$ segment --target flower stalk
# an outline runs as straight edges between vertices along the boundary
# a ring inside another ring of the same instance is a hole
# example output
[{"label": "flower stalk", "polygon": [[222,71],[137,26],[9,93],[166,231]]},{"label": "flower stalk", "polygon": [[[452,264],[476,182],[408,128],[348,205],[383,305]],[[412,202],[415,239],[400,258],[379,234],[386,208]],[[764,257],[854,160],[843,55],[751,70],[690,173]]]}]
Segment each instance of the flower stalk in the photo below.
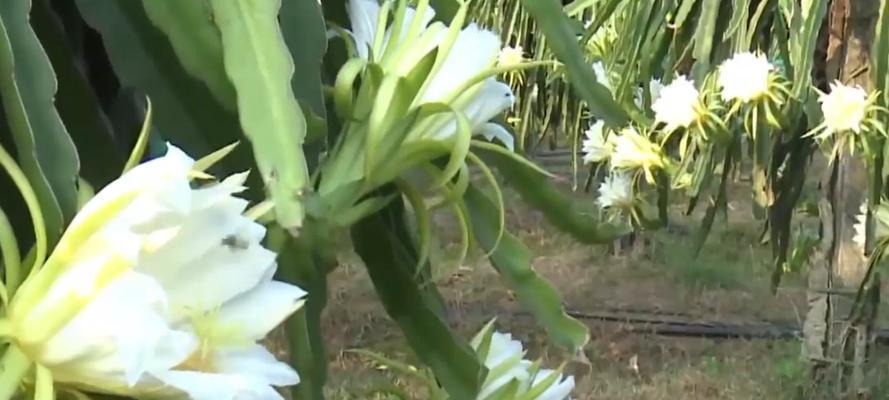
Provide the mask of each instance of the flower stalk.
[{"label": "flower stalk", "polygon": [[0,392],[0,400],[10,400],[18,391],[24,378],[34,366],[30,358],[16,345],[12,344],[7,349],[0,361]]}]

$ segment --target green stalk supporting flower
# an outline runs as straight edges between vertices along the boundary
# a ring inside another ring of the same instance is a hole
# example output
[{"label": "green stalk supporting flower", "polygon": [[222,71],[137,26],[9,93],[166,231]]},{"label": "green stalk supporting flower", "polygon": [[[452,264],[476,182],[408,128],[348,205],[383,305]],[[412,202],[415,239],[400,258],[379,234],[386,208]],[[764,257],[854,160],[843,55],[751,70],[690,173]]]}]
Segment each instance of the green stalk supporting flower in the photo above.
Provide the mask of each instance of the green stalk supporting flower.
[{"label": "green stalk supporting flower", "polygon": [[[440,174],[427,187],[432,190],[440,189],[457,175],[466,173],[466,160],[471,148],[473,135],[481,135],[490,140],[497,140],[512,150],[514,137],[501,126],[489,121],[513,105],[514,97],[509,87],[493,77],[508,70],[535,67],[536,63],[512,64],[497,68],[496,64],[501,47],[499,38],[492,32],[480,28],[472,22],[463,28],[468,5],[464,2],[449,26],[433,20],[435,13],[426,1],[420,1],[416,8],[408,7],[404,1],[379,3],[374,0],[351,0],[348,9],[352,24],[351,37],[354,41],[355,57],[339,72],[334,95],[339,113],[347,121],[339,140],[321,167],[318,193],[331,216],[350,215],[343,225],[380,207],[383,203],[358,201],[383,185],[394,181],[407,171],[427,165],[440,158],[446,159]],[[352,94],[352,86],[359,78],[361,82],[356,94]]]}]

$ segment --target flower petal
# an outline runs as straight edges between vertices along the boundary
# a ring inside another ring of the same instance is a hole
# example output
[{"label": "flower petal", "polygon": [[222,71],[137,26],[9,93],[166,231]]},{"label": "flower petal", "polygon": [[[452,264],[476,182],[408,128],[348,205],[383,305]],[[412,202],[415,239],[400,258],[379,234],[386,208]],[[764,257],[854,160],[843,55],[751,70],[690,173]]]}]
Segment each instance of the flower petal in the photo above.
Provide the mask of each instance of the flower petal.
[{"label": "flower petal", "polygon": [[439,71],[433,76],[421,98],[422,103],[441,102],[454,90],[486,69],[492,66],[499,54],[501,43],[499,37],[494,33],[479,27],[476,23],[471,23],[459,33]]},{"label": "flower petal", "polygon": [[160,368],[171,368],[189,355],[196,345],[185,333],[171,330],[164,319],[166,301],[164,291],[154,279],[138,273],[128,272],[113,281],[69,323],[57,335],[46,341],[40,362],[53,368],[55,378],[60,381],[79,382],[93,382],[98,385],[121,384],[134,385],[145,371]]},{"label": "flower petal", "polygon": [[505,145],[510,151],[514,151],[514,138],[512,134],[499,124],[487,122],[481,125],[474,133],[481,135],[489,141],[493,141],[496,139]]},{"label": "flower petal", "polygon": [[215,359],[215,366],[220,373],[242,374],[254,380],[273,386],[289,386],[299,384],[300,378],[296,371],[287,364],[277,360],[267,349],[259,345],[254,345],[247,348],[241,348],[217,353]]},{"label": "flower petal", "polygon": [[263,382],[251,379],[242,374],[229,374],[209,373],[194,371],[169,370],[155,372],[154,376],[164,383],[186,393],[191,400],[283,400],[282,396],[274,389]]},{"label": "flower petal", "polygon": [[183,271],[176,280],[166,283],[171,305],[176,308],[170,309],[174,318],[187,316],[190,312],[205,312],[215,308],[255,287],[270,270],[276,268],[275,260],[276,254],[258,245],[254,244],[246,248],[233,248],[223,245],[204,255],[200,263]]},{"label": "flower petal", "polygon": [[[574,376],[569,376],[565,379],[561,373],[557,379],[546,391],[536,398],[536,400],[565,400],[569,396],[575,385]],[[547,379],[552,374],[557,373],[555,370],[543,369],[537,373],[533,381],[532,386],[537,384]]]},{"label": "flower petal", "polygon": [[227,325],[241,327],[243,333],[248,337],[254,340],[261,340],[273,329],[281,323],[294,312],[302,306],[303,300],[307,293],[297,286],[277,281],[265,281],[248,292],[224,304],[220,311],[220,322]]},{"label": "flower petal", "polygon": [[93,198],[88,201],[71,222],[69,229],[82,223],[105,207],[108,203],[129,193],[139,193],[139,197],[121,214],[127,214],[125,219],[133,223],[150,220],[158,214],[166,212],[181,212],[189,207],[190,191],[188,176],[194,163],[192,159],[175,146],[169,145],[166,155],[149,161],[137,166],[99,191]]},{"label": "flower petal", "polygon": [[515,98],[510,87],[506,83],[499,82],[492,78],[489,78],[482,83],[478,91],[467,104],[463,109],[473,128],[477,127],[483,123],[488,121],[514,105]]},{"label": "flower petal", "polygon": [[380,9],[379,3],[375,0],[350,0],[347,9],[350,18],[353,36],[355,40],[356,50],[361,58],[367,60],[369,56],[370,49],[373,45]]},{"label": "flower petal", "polygon": [[[469,120],[471,129],[475,130],[488,121],[513,105],[515,100],[514,96],[509,86],[490,78],[481,83],[472,93],[465,105],[461,107],[462,111]],[[437,139],[444,140],[454,136],[457,131],[457,124],[453,117],[442,119],[437,129],[431,129],[432,136]]]}]

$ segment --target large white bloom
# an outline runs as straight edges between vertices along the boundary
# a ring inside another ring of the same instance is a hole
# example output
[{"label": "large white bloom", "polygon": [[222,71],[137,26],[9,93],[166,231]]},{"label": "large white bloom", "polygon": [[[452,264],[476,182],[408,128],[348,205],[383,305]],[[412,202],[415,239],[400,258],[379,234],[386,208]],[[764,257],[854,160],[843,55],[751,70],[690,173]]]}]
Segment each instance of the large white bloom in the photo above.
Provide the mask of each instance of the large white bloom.
[{"label": "large white bloom", "polygon": [[626,171],[613,171],[610,175],[605,178],[598,188],[599,195],[597,202],[601,208],[617,208],[624,209],[632,207],[634,200],[633,196],[631,175]]},{"label": "large white bloom", "polygon": [[585,132],[585,138],[582,144],[583,158],[585,164],[596,162],[601,162],[607,160],[611,155],[614,149],[613,143],[605,138],[604,131],[604,122],[600,120],[590,126]]},{"label": "large white bloom", "polygon": [[[104,188],[79,211],[42,270],[26,282],[13,299],[10,313],[15,339],[29,357],[52,371],[54,380],[94,390],[138,397],[187,395],[193,399],[280,399],[273,387],[299,383],[297,373],[256,343],[301,305],[305,292],[293,285],[272,281],[276,255],[260,245],[266,229],[242,215],[248,203],[231,195],[242,190],[246,174],[235,175],[215,184],[193,189],[191,179],[194,160],[170,145],[166,155],[138,166]],[[60,321],[57,328],[47,326],[47,321]]]},{"label": "large white bloom", "polygon": [[[544,381],[557,371],[545,369],[535,372],[534,364],[528,360],[524,359],[525,353],[521,342],[513,339],[510,333],[490,332],[490,339],[485,359],[482,361],[489,372],[476,400],[483,400],[499,398],[508,385],[515,385],[516,395],[527,394],[530,390]],[[541,393],[529,400],[564,400],[568,398],[575,385],[574,378],[570,376],[564,377],[560,373],[556,380]],[[479,352],[482,342],[481,336],[477,336],[472,343],[474,349]]]},{"label": "large white bloom", "polygon": [[638,168],[649,169],[663,166],[663,159],[659,146],[640,134],[634,127],[629,127],[620,131],[613,139],[614,145],[614,150],[612,154],[611,161],[612,167],[626,169]]},{"label": "large white bloom", "polygon": [[[461,30],[438,70],[427,77],[422,90],[415,101],[415,105],[448,101],[468,117],[473,134],[482,135],[489,140],[498,139],[511,149],[513,145],[513,136],[501,126],[488,121],[514,105],[515,98],[510,87],[490,77],[460,93],[456,93],[466,82],[495,65],[500,54],[501,42],[497,34],[470,23]],[[425,57],[441,45],[445,38],[447,27],[441,22],[431,22],[435,13],[430,6],[420,22],[420,30],[415,37],[408,37],[408,30],[417,12],[413,8],[407,7],[400,35],[393,43],[391,24],[386,30],[385,36],[381,42],[383,54],[374,54],[374,61],[383,66],[385,72],[406,76]],[[380,17],[380,7],[376,0],[350,0],[348,9],[352,26],[352,31],[360,58],[371,59],[370,50],[375,42],[376,28]],[[452,116],[444,116],[427,131],[419,133],[441,139],[450,138],[457,132],[457,124]]]},{"label": "large white bloom", "polygon": [[735,55],[720,66],[719,71],[718,83],[722,90],[722,98],[728,101],[736,100],[746,103],[761,98],[769,92],[769,76],[774,67],[763,54],[756,54],[748,52],[742,52]]},{"label": "large white bloom", "polygon": [[687,128],[699,119],[698,105],[699,101],[699,92],[695,87],[693,82],[689,80],[684,76],[679,76],[669,84],[660,88],[659,95],[652,105],[652,109],[655,113],[655,119],[666,124],[665,130],[671,131],[681,127]]},{"label": "large white bloom", "polygon": [[830,93],[820,95],[819,100],[824,117],[826,128],[824,135],[829,135],[835,132],[852,131],[856,133],[860,132],[862,128],[862,124],[865,118],[868,106],[868,95],[860,86],[847,86],[837,81],[830,85],[831,90]]}]

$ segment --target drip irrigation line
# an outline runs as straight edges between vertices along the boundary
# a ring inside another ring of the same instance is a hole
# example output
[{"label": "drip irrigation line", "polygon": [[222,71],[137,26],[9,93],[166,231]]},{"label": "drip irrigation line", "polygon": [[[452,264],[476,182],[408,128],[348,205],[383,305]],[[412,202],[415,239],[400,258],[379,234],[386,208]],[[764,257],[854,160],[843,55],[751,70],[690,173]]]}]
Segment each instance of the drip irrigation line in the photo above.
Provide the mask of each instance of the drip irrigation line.
[{"label": "drip irrigation line", "polygon": [[[620,324],[623,331],[638,334],[651,334],[664,336],[721,339],[750,339],[793,340],[802,338],[802,329],[796,323],[775,321],[733,322],[698,319],[684,313],[675,313],[658,310],[650,310],[610,308],[604,309],[582,311],[569,309],[566,313],[571,317],[581,320]],[[877,343],[889,345],[889,329],[876,331],[874,338]],[[515,314],[531,316],[528,312],[519,312]]]}]

